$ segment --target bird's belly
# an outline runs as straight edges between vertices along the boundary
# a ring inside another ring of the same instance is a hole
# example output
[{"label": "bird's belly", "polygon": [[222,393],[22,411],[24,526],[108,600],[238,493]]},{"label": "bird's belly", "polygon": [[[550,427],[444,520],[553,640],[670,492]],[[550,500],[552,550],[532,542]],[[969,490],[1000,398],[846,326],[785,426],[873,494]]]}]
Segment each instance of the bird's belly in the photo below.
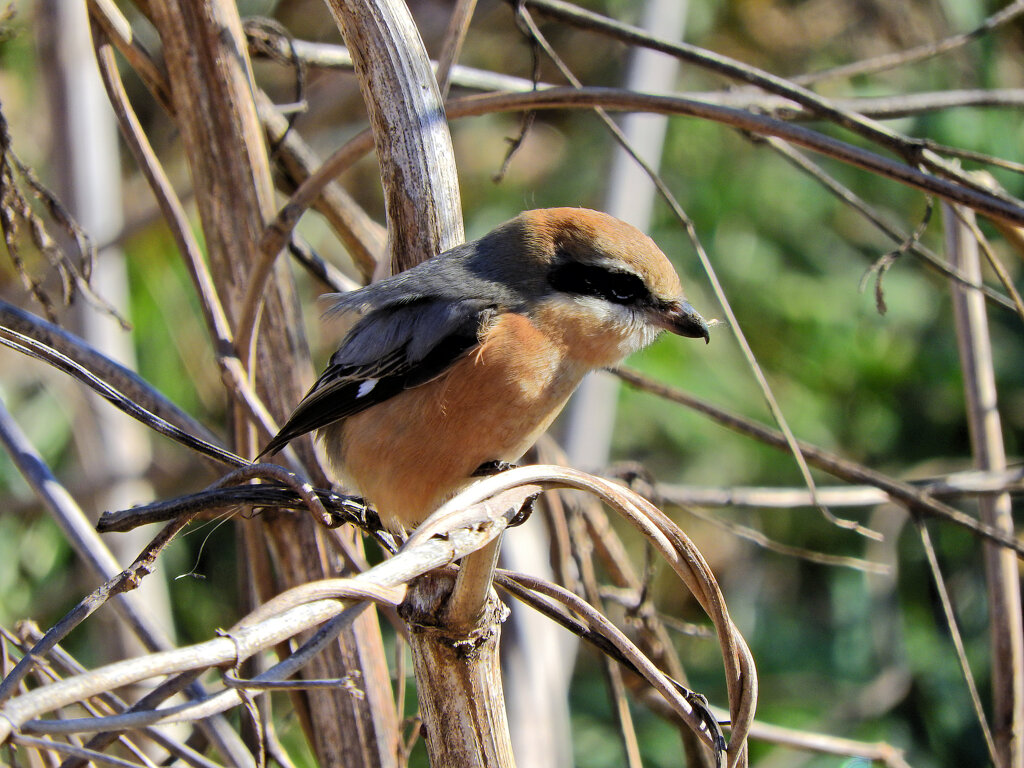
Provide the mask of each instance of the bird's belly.
[{"label": "bird's belly", "polygon": [[[328,446],[328,454],[339,458],[344,478],[375,504],[385,525],[394,530],[413,527],[470,481],[476,468],[489,461],[515,461],[526,451],[551,423],[587,370],[571,362],[556,345],[543,338],[524,317],[518,319],[528,327],[496,328],[479,349],[467,355],[436,380],[402,393],[346,420],[340,435],[342,445]],[[538,338],[511,344],[502,334],[537,334]]]}]

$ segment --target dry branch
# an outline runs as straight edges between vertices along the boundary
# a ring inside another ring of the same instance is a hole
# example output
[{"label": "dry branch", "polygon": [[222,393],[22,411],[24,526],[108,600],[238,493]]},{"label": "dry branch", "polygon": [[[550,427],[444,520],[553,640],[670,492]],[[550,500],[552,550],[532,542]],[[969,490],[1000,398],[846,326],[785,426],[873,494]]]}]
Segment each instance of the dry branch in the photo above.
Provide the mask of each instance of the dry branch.
[{"label": "dry branch", "polygon": [[[955,49],[1018,16],[1024,4],[1016,0],[971,31],[900,53],[790,81],[696,46],[675,44],[558,0],[526,0],[522,6],[633,45],[653,48],[748,86],[730,91],[656,96],[612,89],[563,88],[461,67],[456,61],[475,2],[459,0],[442,48],[439,87],[404,2],[329,0],[348,48],[270,37],[293,60],[324,66],[355,66],[372,126],[322,162],[253,81],[237,7],[228,0],[137,2],[163,42],[158,57],[144,50],[122,12],[109,0],[86,0],[96,28],[97,58],[124,133],[191,273],[232,402],[233,445],[241,455],[253,454],[253,427],[270,434],[312,377],[296,303],[281,252],[304,252],[292,229],[310,206],[323,214],[366,278],[407,267],[462,241],[462,216],[446,119],[515,110],[587,109],[687,115],[772,139],[768,142],[898,241],[959,284],[960,330],[974,443],[987,473],[917,484],[898,480],[802,442],[794,449],[812,464],[863,486],[838,489],[658,488],[677,502],[727,505],[896,504],[963,525],[984,537],[993,620],[996,762],[1020,766],[1022,680],[1017,559],[1024,547],[1014,533],[1007,493],[1020,491],[1020,472],[1006,471],[1000,458],[990,361],[974,357],[985,346],[982,294],[1004,306],[1020,305],[1007,269],[991,259],[1013,300],[983,284],[978,269],[950,265],[904,234],[789,145],[799,146],[983,213],[1002,228],[1024,224],[1024,205],[999,190],[986,189],[943,158],[964,156],[1020,172],[1021,165],[900,135],[875,120],[965,105],[1024,104],[1020,89],[950,92],[869,99],[828,99],[803,87],[816,79],[876,71]],[[267,722],[266,691],[291,686],[319,691],[293,694],[298,716],[321,765],[391,765],[402,759],[395,709],[375,620],[365,613],[344,640],[335,642],[370,597],[392,610],[415,583],[402,612],[410,627],[432,762],[511,765],[496,657],[501,608],[494,600],[489,576],[502,534],[537,486],[586,489],[626,516],[669,564],[714,621],[726,670],[732,731],[729,765],[746,763],[746,738],[757,736],[835,754],[864,756],[905,767],[898,749],[771,729],[753,721],[756,681],[752,660],[705,562],[680,529],[652,504],[607,480],[549,467],[533,467],[479,482],[430,518],[397,555],[368,570],[357,541],[334,530],[327,542],[310,515],[269,512],[263,524],[243,522],[245,574],[255,610],[223,636],[199,645],[128,660],[25,691],[22,675],[74,624],[151,565],[152,557],[113,579],[42,639],[0,690],[13,695],[0,708],[0,736],[42,757],[56,750],[110,764],[135,764],[27,734],[90,732],[201,718],[242,703]],[[634,644],[594,608],[610,594],[584,569],[589,605],[565,588],[526,577],[505,583],[624,665],[639,699],[693,729],[703,744],[716,747],[716,736],[679,688],[680,670],[649,601],[646,587],[601,512],[582,511],[572,531],[585,536],[618,590],[611,595],[644,622]],[[217,440],[138,378],[48,324],[0,305],[3,343],[74,375],[119,406],[194,448]],[[174,121],[188,160],[209,262],[125,93],[112,51],[116,49]],[[290,477],[286,484],[235,488],[214,502],[312,510],[328,525],[342,509],[366,526],[365,507]],[[388,214],[388,259],[382,230],[342,191],[337,175],[377,146]],[[282,660],[269,670],[225,673],[223,690],[196,703],[164,706],[162,700],[214,665],[234,665],[276,645]],[[111,703],[107,714],[64,721],[64,710],[111,685],[175,674],[127,713]],[[780,448],[797,441],[663,387],[660,393]],[[902,162],[793,122],[813,119],[841,127],[901,157]],[[573,583],[567,515],[552,516],[561,575]],[[181,498],[128,517],[159,512],[185,521],[210,499]],[[47,471],[39,471],[38,484],[58,491],[44,498],[82,525],[81,515]],[[308,442],[286,458],[321,485],[327,485]],[[983,494],[981,523],[943,500],[963,493]],[[267,142],[272,143],[288,201],[275,211]],[[450,82],[494,92],[441,104]],[[239,744],[221,738],[217,746],[233,765],[252,762]],[[933,553],[929,552],[959,653],[965,657]],[[88,531],[79,548],[113,575]],[[266,730],[252,751],[274,754],[275,737]],[[242,457],[211,445],[206,454],[242,466]],[[327,579],[344,561],[356,573],[348,580]],[[341,275],[322,262],[314,268],[343,286]],[[181,751],[183,761],[210,768],[210,760]],[[420,577],[463,558],[460,570]],[[115,730],[86,745],[104,750]],[[43,463],[18,441],[20,458]],[[280,682],[302,669],[311,680]],[[259,466],[239,471],[238,478],[260,475]],[[684,226],[696,231],[668,192]],[[627,381],[658,389],[627,372]],[[38,720],[54,710],[62,720]]]},{"label": "dry branch", "polygon": [[[1024,729],[1024,627],[1022,623],[1020,576],[1017,560],[1009,550],[986,542],[983,546],[983,556],[988,592],[994,710],[992,728],[995,744],[994,762],[1006,768],[1021,768],[1024,764],[1024,744],[1020,743],[1019,735]],[[954,286],[953,301],[972,448],[978,469],[1000,472],[1006,470],[1007,463],[997,399],[992,351],[984,302],[977,295]],[[980,279],[981,269],[978,242],[971,228],[972,221],[969,213],[944,206],[947,245],[953,264],[975,279]],[[1015,529],[1010,496],[1005,494],[981,497],[978,502],[981,519],[992,527],[1012,535]]]}]

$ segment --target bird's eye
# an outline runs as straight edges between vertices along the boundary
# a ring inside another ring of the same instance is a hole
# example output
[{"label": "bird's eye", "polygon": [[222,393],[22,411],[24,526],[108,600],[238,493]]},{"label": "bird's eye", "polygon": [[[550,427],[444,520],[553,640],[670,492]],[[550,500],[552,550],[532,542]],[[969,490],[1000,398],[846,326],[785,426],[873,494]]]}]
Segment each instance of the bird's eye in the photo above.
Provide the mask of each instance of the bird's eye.
[{"label": "bird's eye", "polygon": [[636,304],[651,298],[649,290],[639,276],[628,272],[611,270],[600,266],[584,264],[577,261],[567,260],[555,265],[549,273],[548,280],[551,286],[557,290],[564,292],[598,297],[611,302],[625,305]]}]

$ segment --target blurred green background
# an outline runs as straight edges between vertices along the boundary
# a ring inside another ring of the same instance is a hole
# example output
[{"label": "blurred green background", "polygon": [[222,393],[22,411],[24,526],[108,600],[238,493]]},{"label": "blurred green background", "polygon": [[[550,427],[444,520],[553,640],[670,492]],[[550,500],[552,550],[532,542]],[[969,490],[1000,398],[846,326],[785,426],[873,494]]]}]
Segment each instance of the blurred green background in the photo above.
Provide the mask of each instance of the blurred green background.
[{"label": "blurred green background", "polygon": [[[692,218],[743,328],[796,436],[899,478],[919,478],[972,467],[948,283],[907,254],[884,275],[885,315],[877,310],[870,266],[895,246],[861,217],[765,147],[721,126],[686,118],[672,118],[662,160],[662,176]],[[816,564],[764,550],[696,517],[673,511],[717,573],[737,624],[750,644],[760,672],[759,716],[768,722],[902,747],[915,767],[981,765],[988,760],[917,536],[901,509],[841,510],[887,535],[877,544],[826,523],[816,509],[712,511],[793,547],[865,558],[893,566],[890,576]],[[965,0],[736,0],[690,0],[685,39],[787,77],[931,41],[973,27],[1003,4]],[[592,113],[539,113],[501,184],[491,181],[520,125],[516,114],[453,121],[468,237],[479,235],[526,208],[566,205],[602,207],[613,141]],[[129,272],[131,337],[141,375],[205,424],[225,435],[220,380],[186,273],[132,160],[124,159],[125,253]],[[622,389],[613,457],[640,462],[664,483],[800,487],[801,479],[793,457],[762,446],[644,393]],[[0,459],[0,626],[31,617],[47,628],[83,596],[83,573],[55,525],[41,512],[5,454]],[[86,403],[77,385],[6,350],[0,353],[0,396],[64,483],[87,505],[97,489],[81,467],[75,426]],[[966,88],[1022,88],[1024,26],[1018,21],[951,54],[881,74],[824,82],[819,92],[838,98]],[[203,640],[237,614],[233,527],[207,523],[172,546],[163,561],[180,642]],[[630,361],[644,372],[736,412],[769,422],[764,400],[729,331],[722,327],[707,346],[666,338]],[[18,155],[52,184],[51,126],[38,54],[38,8],[19,1],[0,52],[0,97]],[[958,529],[930,524],[983,700],[990,704],[988,619],[979,543]],[[890,121],[903,133],[1020,162],[1024,128],[1019,109],[964,108]],[[571,696],[576,765],[594,768],[623,764],[599,666],[587,650],[580,657]],[[365,124],[352,75],[312,70],[297,130],[324,155]],[[1020,320],[1004,309],[989,307],[1006,452],[1016,462],[1024,427],[1024,371]],[[529,77],[532,57],[504,2],[480,0],[461,63]],[[620,86],[629,56],[625,46],[548,22],[543,30],[587,85]],[[650,233],[676,263],[691,301],[707,318],[722,316],[685,232],[664,204],[656,203]],[[909,232],[927,210],[922,194],[824,159],[826,169]],[[305,0],[239,2],[244,14],[273,17],[303,40],[340,42],[324,4]],[[147,474],[162,498],[197,489],[212,480],[181,447],[156,437]],[[188,190],[187,173],[172,126],[136,79],[127,79],[134,105],[179,189]],[[716,642],[680,636],[677,640],[693,686],[715,702],[725,701]],[[675,730],[639,707],[634,709],[648,766],[677,766],[681,760]],[[317,365],[327,360],[333,339],[319,319],[316,297],[324,289],[297,271]],[[383,214],[375,163],[369,158],[342,179],[347,189],[381,221]],[[751,752],[754,765],[856,765],[839,757],[809,755],[755,742]],[[450,9],[447,2],[410,2],[430,52],[435,55]],[[321,255],[351,271],[346,255],[321,220],[311,213],[299,229]],[[260,61],[256,77],[280,102],[292,99],[294,77],[287,67]],[[66,643],[85,664],[103,661],[102,646],[88,624]],[[0,260],[0,297],[34,310],[8,259]],[[663,612],[699,622],[699,609],[673,586],[658,597]],[[676,88],[682,92],[723,88],[723,81],[684,64]],[[1021,258],[982,220],[981,226],[1019,287]],[[583,4],[624,21],[638,21],[638,4],[613,0]],[[936,209],[921,241],[942,254],[942,214]],[[1024,195],[1021,176],[1000,170],[993,172],[1012,195]],[[547,62],[541,78],[562,82]],[[47,267],[37,260],[28,269],[45,276]],[[848,140],[850,136],[828,126],[813,125]]]}]

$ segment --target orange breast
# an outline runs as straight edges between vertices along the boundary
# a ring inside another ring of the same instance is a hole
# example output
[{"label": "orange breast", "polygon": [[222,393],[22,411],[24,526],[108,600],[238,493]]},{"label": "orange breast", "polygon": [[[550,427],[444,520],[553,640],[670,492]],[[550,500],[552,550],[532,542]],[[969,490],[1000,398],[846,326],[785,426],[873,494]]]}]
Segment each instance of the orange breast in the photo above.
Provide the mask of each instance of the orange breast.
[{"label": "orange breast", "polygon": [[444,375],[343,421],[338,429],[324,431],[328,452],[345,479],[375,504],[385,525],[394,530],[413,527],[470,481],[473,471],[488,460],[515,461],[526,451],[554,419],[589,367],[570,360],[563,345],[541,333],[528,319],[520,315],[504,314],[489,329],[480,348],[457,362]]}]

